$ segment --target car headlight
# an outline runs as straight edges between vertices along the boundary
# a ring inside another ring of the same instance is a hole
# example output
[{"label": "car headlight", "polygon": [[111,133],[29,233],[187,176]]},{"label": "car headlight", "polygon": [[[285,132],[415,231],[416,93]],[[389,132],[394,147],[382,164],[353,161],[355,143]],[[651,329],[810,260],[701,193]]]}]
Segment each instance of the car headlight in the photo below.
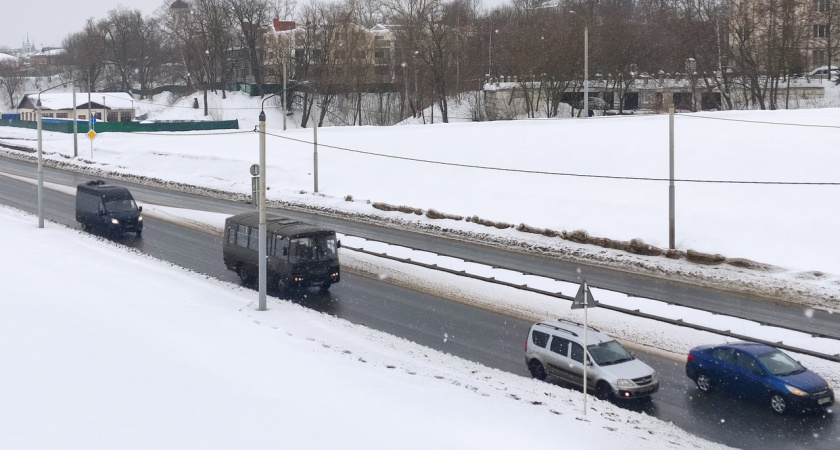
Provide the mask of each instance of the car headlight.
[{"label": "car headlight", "polygon": [[785,387],[789,392],[795,395],[800,396],[805,396],[809,395],[808,393],[795,387],[786,384]]},{"label": "car headlight", "polygon": [[616,385],[620,387],[633,387],[636,385],[631,380],[627,379],[619,379],[616,381]]},{"label": "car headlight", "polygon": [[119,225],[119,220],[114,218],[112,218],[111,221],[112,225]]},{"label": "car headlight", "polygon": [[143,217],[142,216],[138,216],[138,222],[143,220]]}]

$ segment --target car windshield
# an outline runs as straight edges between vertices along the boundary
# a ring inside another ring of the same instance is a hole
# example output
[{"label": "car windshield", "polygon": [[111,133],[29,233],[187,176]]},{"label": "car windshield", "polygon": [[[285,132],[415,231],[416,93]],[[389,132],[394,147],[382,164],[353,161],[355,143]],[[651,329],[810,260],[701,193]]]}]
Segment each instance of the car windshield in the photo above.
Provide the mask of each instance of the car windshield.
[{"label": "car windshield", "polygon": [[613,340],[588,346],[589,353],[595,363],[601,366],[611,365],[633,360],[634,358],[627,350],[616,341]]},{"label": "car windshield", "polygon": [[777,350],[772,352],[757,356],[758,360],[767,368],[770,373],[777,376],[785,376],[804,372],[806,369],[793,359],[783,352]]},{"label": "car windshield", "polygon": [[321,235],[319,236],[293,238],[290,243],[289,262],[296,263],[311,261],[325,261],[337,258],[337,242],[334,235]]},{"label": "car windshield", "polygon": [[135,201],[132,199],[123,199],[121,200],[111,200],[105,201],[105,207],[107,211],[115,213],[124,212],[136,211],[137,207]]}]

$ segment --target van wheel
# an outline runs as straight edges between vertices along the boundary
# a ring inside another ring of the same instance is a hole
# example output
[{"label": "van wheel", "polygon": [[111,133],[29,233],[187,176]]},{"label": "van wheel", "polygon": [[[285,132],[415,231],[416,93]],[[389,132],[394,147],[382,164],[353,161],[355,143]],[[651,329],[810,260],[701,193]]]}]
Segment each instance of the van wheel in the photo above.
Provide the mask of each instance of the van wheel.
[{"label": "van wheel", "polygon": [[538,360],[534,359],[528,363],[528,367],[531,374],[535,379],[542,380],[546,379],[547,375],[543,366]]},{"label": "van wheel", "polygon": [[782,415],[787,412],[787,406],[785,397],[778,393],[775,392],[770,395],[770,406],[773,411],[777,414]]},{"label": "van wheel", "polygon": [[595,394],[596,398],[607,401],[611,401],[613,398],[613,394],[612,390],[607,383],[602,381],[597,384]]}]

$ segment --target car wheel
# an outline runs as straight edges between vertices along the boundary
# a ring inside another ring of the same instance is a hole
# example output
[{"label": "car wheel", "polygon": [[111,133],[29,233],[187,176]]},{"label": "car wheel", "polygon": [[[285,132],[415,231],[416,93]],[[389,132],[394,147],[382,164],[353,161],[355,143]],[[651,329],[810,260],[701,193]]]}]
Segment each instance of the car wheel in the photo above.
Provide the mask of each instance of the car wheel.
[{"label": "car wheel", "polygon": [[142,230],[137,230],[136,232],[136,236],[139,237],[141,237],[142,233]]},{"label": "car wheel", "polygon": [[607,401],[612,401],[613,397],[613,391],[607,383],[602,381],[598,383],[596,387],[595,394],[596,398]]},{"label": "car wheel", "polygon": [[531,375],[536,379],[541,380],[545,380],[547,376],[546,372],[543,366],[539,361],[534,359],[530,361],[528,365]]},{"label": "car wheel", "polygon": [[329,290],[331,286],[331,283],[327,282],[324,282],[320,287],[320,291],[325,292]]},{"label": "car wheel", "polygon": [[711,390],[712,386],[710,377],[704,373],[698,373],[695,382],[699,390],[703,392],[708,392]]},{"label": "car wheel", "polygon": [[782,415],[787,412],[787,404],[786,400],[784,396],[778,393],[772,393],[770,397],[770,406],[773,411],[778,414]]}]

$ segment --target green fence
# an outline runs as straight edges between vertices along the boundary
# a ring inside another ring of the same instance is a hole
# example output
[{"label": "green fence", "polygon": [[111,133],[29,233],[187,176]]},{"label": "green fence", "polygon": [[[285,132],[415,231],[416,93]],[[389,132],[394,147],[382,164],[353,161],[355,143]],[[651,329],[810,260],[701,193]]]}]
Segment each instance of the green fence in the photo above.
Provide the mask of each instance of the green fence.
[{"label": "green fence", "polygon": [[[93,128],[97,133],[110,132],[122,132],[126,133],[137,132],[162,132],[234,129],[239,129],[238,120],[230,120],[228,121],[171,122],[140,123],[136,122],[97,122]],[[73,121],[42,121],[42,130],[46,131],[68,133],[73,133]],[[37,129],[37,122],[7,119],[3,119],[0,125],[21,128]],[[89,129],[86,121],[78,121],[77,126],[78,133],[87,133]]]}]

